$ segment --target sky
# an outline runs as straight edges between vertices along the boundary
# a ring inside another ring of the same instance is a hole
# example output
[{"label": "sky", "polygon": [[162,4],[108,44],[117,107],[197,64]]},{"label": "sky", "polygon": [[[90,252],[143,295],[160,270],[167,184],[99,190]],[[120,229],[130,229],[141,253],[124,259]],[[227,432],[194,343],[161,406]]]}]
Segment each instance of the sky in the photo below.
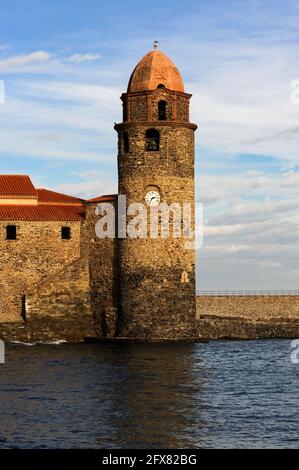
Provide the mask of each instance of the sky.
[{"label": "sky", "polygon": [[299,104],[292,100],[292,82],[299,78],[299,3],[295,1],[247,0],[243,2],[228,0],[169,0],[145,2],[136,1],[66,0],[0,0],[0,77],[5,87],[5,103],[0,103],[0,173],[29,174],[37,187],[45,187],[85,198],[117,192],[117,136],[113,128],[115,122],[121,122],[121,93],[125,91],[132,70],[145,53],[152,49],[153,40],[159,40],[159,48],[175,62],[183,76],[186,91],[192,93],[191,120],[199,125],[196,135],[196,198],[204,207],[204,243],[197,256],[197,290],[299,289],[299,265],[298,246],[299,224],[298,202],[299,190]]}]

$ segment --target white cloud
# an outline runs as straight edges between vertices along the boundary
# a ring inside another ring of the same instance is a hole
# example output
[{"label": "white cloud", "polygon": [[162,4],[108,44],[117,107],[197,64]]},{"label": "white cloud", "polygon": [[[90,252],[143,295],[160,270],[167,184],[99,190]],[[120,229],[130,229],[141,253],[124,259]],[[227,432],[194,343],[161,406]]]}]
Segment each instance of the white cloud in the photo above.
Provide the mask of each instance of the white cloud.
[{"label": "white cloud", "polygon": [[[271,166],[269,172],[245,171],[236,172],[239,163],[235,163],[235,173],[213,174],[204,174],[201,178],[201,182],[199,190],[199,198],[201,202],[208,206],[217,205],[221,208],[231,206],[229,217],[240,217],[244,210],[251,210],[256,217],[262,209],[264,213],[274,203],[270,200],[274,198],[279,198],[281,202],[276,202],[275,210],[286,210],[285,202],[281,200],[288,200],[291,205],[290,209],[294,210],[296,206],[299,196],[299,173],[292,170],[285,172],[277,170],[276,173],[271,173]],[[263,198],[263,202],[252,202],[247,198]],[[232,213],[232,203],[234,208]]]},{"label": "white cloud", "polygon": [[74,183],[69,183],[61,184],[55,187],[57,191],[77,196],[86,199],[88,199],[103,195],[112,194],[117,194],[118,190],[117,187],[117,183],[115,179],[113,181],[112,175],[106,173],[102,171],[98,171],[94,170],[79,174],[81,181]]},{"label": "white cloud", "polygon": [[86,54],[76,54],[72,55],[69,59],[70,62],[77,63],[90,62],[98,60],[102,57],[101,56],[100,54],[93,54],[90,53]]},{"label": "white cloud", "polygon": [[[298,187],[296,179],[291,178],[286,182],[284,178],[274,177],[273,186],[270,192],[275,194],[275,183],[277,183],[277,194],[284,191],[284,199],[265,197],[261,200],[245,200],[240,197],[236,197],[236,192],[243,196],[241,185],[244,180],[239,176],[234,179],[240,182],[239,188],[233,186],[231,195],[228,177],[228,184],[223,189],[222,197],[224,197],[225,203],[222,208],[210,213],[204,228],[204,244],[199,253],[199,271],[200,289],[276,289],[298,289],[298,274],[299,254],[298,250],[299,234],[299,220]],[[252,186],[250,197],[255,197],[255,190]],[[218,185],[223,184],[224,178],[219,177]],[[271,175],[265,175],[265,180],[271,181]],[[216,175],[213,183],[216,183]],[[248,186],[252,185],[249,180]]]},{"label": "white cloud", "polygon": [[36,98],[42,101],[46,101],[50,97],[54,100],[62,101],[60,102],[71,101],[76,104],[84,104],[86,105],[95,104],[99,109],[105,107],[109,113],[120,110],[120,103],[119,96],[122,92],[121,88],[114,86],[96,84],[87,82],[63,81],[45,81],[32,81],[24,83],[22,89],[22,96],[28,96]]},{"label": "white cloud", "polygon": [[22,81],[19,99],[8,96],[5,105],[0,106],[0,117],[2,125],[0,129],[1,153],[24,156],[66,160],[79,160],[104,164],[108,162],[116,162],[117,140],[117,135],[113,128],[114,121],[119,120],[121,116],[120,89],[112,87],[72,82],[56,82]]},{"label": "white cloud", "polygon": [[47,61],[50,57],[50,53],[43,51],[37,51],[26,55],[20,55],[9,57],[4,59],[0,59],[0,71],[7,71],[11,69],[19,68],[23,66],[29,65],[33,63],[38,63]]}]

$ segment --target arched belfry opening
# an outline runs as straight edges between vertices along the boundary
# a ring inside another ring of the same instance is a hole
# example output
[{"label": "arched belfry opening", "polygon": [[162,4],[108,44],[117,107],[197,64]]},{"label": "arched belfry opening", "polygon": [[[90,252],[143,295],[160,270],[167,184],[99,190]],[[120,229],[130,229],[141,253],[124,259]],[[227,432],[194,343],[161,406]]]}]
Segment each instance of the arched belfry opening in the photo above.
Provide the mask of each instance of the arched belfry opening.
[{"label": "arched belfry opening", "polygon": [[145,147],[146,151],[159,151],[160,145],[160,134],[158,130],[154,129],[148,129],[146,132],[146,138]]},{"label": "arched belfry opening", "polygon": [[164,100],[160,100],[158,103],[158,120],[159,120],[163,121],[167,119],[167,102]]}]

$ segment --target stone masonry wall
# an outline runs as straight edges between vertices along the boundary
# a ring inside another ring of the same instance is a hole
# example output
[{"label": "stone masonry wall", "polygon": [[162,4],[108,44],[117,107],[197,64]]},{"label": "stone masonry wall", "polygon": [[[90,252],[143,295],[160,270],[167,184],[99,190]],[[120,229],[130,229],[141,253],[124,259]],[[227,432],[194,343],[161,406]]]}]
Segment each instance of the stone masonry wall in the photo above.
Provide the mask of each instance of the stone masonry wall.
[{"label": "stone masonry wall", "polygon": [[[126,124],[123,129],[119,131],[119,173],[125,172],[127,178],[131,177],[133,178],[137,177],[140,179],[145,178],[149,179],[154,176],[165,177],[169,177],[188,178],[188,184],[194,186],[193,175],[194,177],[194,131],[187,127],[166,126],[161,122],[153,127],[160,132],[160,151],[145,151],[145,141],[147,126],[143,125],[138,126]],[[130,148],[128,153],[123,153],[123,145],[122,132],[124,131],[128,133]],[[176,191],[176,186],[174,185],[172,190]]]},{"label": "stone masonry wall", "polygon": [[251,295],[249,296],[197,296],[197,318],[204,318],[207,316],[235,317],[244,318],[250,320],[276,320],[280,318],[299,318],[299,296],[284,296],[280,295],[262,296],[255,296]]},{"label": "stone masonry wall", "polygon": [[[1,294],[0,299],[0,323],[6,322],[22,322],[21,316],[21,303],[22,295],[47,278],[52,276],[68,264],[80,257],[80,236],[81,222],[27,222],[11,222],[9,223],[17,225],[17,240],[5,240],[7,222],[0,222],[0,290]],[[70,226],[72,236],[70,240],[61,240],[61,226]]]},{"label": "stone masonry wall", "polygon": [[1,338],[8,341],[15,340],[27,342],[38,341],[51,341],[64,340],[73,342],[81,341],[87,336],[94,335],[94,324],[91,312],[90,304],[89,271],[88,260],[82,257],[67,265],[60,271],[39,284],[34,288],[27,292],[27,300],[26,304],[27,310],[27,320],[25,324],[13,323],[0,325]]},{"label": "stone masonry wall", "polygon": [[[88,258],[90,282],[90,292],[91,312],[95,327],[95,331],[98,336],[114,336],[117,331],[117,325],[118,319],[117,315],[118,299],[118,263],[117,240],[108,238],[98,238],[95,231],[97,222],[99,221],[99,217],[96,213],[96,204],[88,204],[86,208],[86,221],[83,228],[81,244],[81,250],[85,257]],[[116,202],[111,202],[112,206],[116,209]]]},{"label": "stone masonry wall", "polygon": [[189,120],[189,100],[188,98],[183,96],[179,96],[177,102],[177,113],[178,117],[181,121],[185,121],[188,122]]},{"label": "stone masonry wall", "polygon": [[141,96],[143,97],[137,96],[133,96],[129,98],[130,102],[130,107],[128,115],[130,120],[133,121],[135,120],[146,121],[148,116],[148,103],[147,96]]},{"label": "stone masonry wall", "polygon": [[191,95],[162,88],[160,88],[153,91],[123,94],[122,96],[124,111],[124,122],[146,122],[157,121],[159,120],[158,113],[158,102],[161,100],[167,101],[166,110],[167,121],[172,121],[189,122],[189,100]]},{"label": "stone masonry wall", "polygon": [[255,339],[257,338],[280,337],[299,337],[299,296],[278,296],[273,295],[269,296],[197,296],[197,310],[198,330],[200,335],[209,338]]}]

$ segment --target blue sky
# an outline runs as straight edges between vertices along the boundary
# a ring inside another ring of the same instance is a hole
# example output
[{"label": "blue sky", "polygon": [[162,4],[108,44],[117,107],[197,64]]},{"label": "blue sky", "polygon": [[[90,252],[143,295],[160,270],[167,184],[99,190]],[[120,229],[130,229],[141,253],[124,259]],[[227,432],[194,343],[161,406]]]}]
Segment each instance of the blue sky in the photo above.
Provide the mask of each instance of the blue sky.
[{"label": "blue sky", "polygon": [[290,102],[292,80],[299,78],[299,4],[294,1],[173,1],[101,1],[13,0],[0,2],[0,79],[5,82],[6,102],[0,105],[0,173],[30,173],[35,184],[86,197],[116,191],[116,135],[112,124],[121,120],[120,94],[125,91],[130,74],[137,62],[152,46],[153,40],[159,40],[160,48],[176,63],[184,78],[186,90],[193,94],[191,110],[192,120],[198,124],[196,151],[197,173],[197,197],[204,205],[205,220],[204,245],[199,254],[198,271],[198,286],[202,289],[299,288],[298,249],[299,144],[298,131],[299,105]]}]

